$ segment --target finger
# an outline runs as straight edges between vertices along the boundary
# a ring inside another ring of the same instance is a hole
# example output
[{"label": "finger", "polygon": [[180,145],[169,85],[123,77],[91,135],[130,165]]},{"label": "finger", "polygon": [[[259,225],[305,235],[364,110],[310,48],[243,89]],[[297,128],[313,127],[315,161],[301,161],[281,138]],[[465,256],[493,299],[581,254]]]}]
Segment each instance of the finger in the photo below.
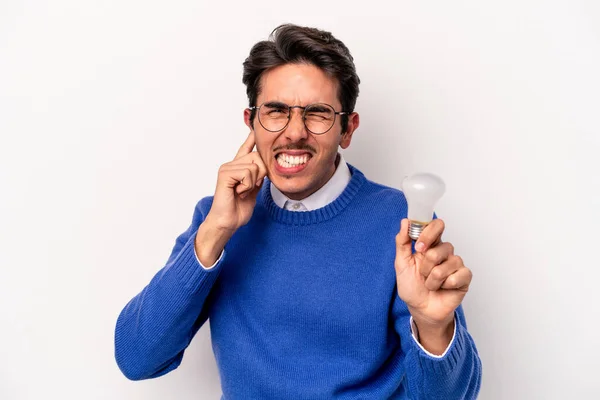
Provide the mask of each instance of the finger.
[{"label": "finger", "polygon": [[[231,163],[227,165],[226,170],[231,171],[242,169],[248,169],[252,175],[252,183],[255,183],[258,178],[260,174],[260,168],[257,164],[253,163],[250,158],[249,162],[239,163],[236,161]],[[239,161],[247,159],[246,157],[242,157]],[[251,182],[246,182],[249,183]]]},{"label": "finger", "polygon": [[242,199],[246,199],[248,197],[256,199],[257,196],[259,191],[260,191],[260,185],[256,184],[253,189],[245,192],[240,195],[241,200]]},{"label": "finger", "polygon": [[256,186],[260,186],[264,177],[268,176],[268,171],[265,164],[260,154],[256,151],[249,154],[240,160],[246,159],[258,166],[258,172]]},{"label": "finger", "polygon": [[454,254],[454,246],[449,242],[439,244],[432,248],[431,248],[424,253],[419,266],[419,271],[424,277],[428,277],[433,269],[440,264],[446,261],[451,256]]},{"label": "finger", "polygon": [[251,180],[249,181],[245,181],[243,182],[249,186],[244,185],[244,186],[241,185],[236,188],[236,192],[239,194],[242,194],[250,190],[254,189],[255,186],[257,181],[258,171],[258,166],[255,164],[248,164],[243,167],[250,171],[251,176]]},{"label": "finger", "polygon": [[268,171],[264,162],[258,151],[254,151],[230,162],[229,165],[237,165],[241,163],[252,163],[256,164],[259,168],[259,173],[257,177],[258,183],[257,181],[257,186],[260,186],[259,183],[262,183],[262,179],[266,176],[268,176]]},{"label": "finger", "polygon": [[446,279],[453,275],[455,273],[461,268],[459,263],[455,262],[452,260],[448,260],[448,261],[434,267],[429,275],[425,281],[425,286],[428,290],[435,291],[441,288]]},{"label": "finger", "polygon": [[400,230],[396,237],[396,259],[405,266],[407,265],[413,254],[412,249],[412,239],[408,236],[409,220],[405,218],[401,220]]},{"label": "finger", "polygon": [[[225,164],[221,166],[220,171],[225,173],[233,171],[243,170],[246,169],[250,170],[252,177],[251,181],[245,182],[248,183],[253,182],[255,183],[259,175],[259,171],[260,167],[252,162],[247,162],[241,163],[236,161]],[[239,159],[242,160],[244,159]]]},{"label": "finger", "polygon": [[468,291],[473,275],[471,270],[465,267],[461,268],[453,274],[446,278],[441,287],[443,289],[454,289]]},{"label": "finger", "polygon": [[237,168],[233,166],[223,165],[219,170],[219,174],[218,183],[223,182],[226,187],[230,189],[234,189],[236,193],[240,194],[242,192],[249,189],[253,188],[254,183],[253,180],[252,173],[249,168]]},{"label": "finger", "polygon": [[253,151],[255,144],[255,140],[254,131],[250,131],[249,135],[245,141],[239,149],[234,159],[235,160],[244,156],[251,153]]},{"label": "finger", "polygon": [[445,228],[445,224],[443,220],[439,219],[435,219],[426,226],[421,233],[419,237],[415,246],[416,251],[423,252],[441,242],[441,237],[443,233]]},{"label": "finger", "polygon": [[256,180],[256,176],[258,173],[258,168],[255,164],[251,164],[246,167],[242,168],[244,178],[240,183],[240,184],[236,186],[235,190],[237,194],[241,195],[255,188]]}]

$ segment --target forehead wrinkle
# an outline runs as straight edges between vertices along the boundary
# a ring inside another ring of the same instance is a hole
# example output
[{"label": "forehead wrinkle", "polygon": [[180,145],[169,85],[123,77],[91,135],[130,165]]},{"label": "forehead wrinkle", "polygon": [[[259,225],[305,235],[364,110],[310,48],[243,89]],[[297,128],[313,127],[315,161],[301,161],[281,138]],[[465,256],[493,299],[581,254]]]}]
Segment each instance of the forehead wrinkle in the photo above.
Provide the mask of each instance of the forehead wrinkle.
[{"label": "forehead wrinkle", "polygon": [[[263,99],[256,98],[259,105],[271,101],[275,101],[282,102],[291,106],[297,105],[302,106],[317,103],[324,103],[332,105],[336,109],[342,106],[338,98],[339,83],[315,66],[307,66],[311,69],[315,69],[321,72],[314,75],[309,71],[301,71],[286,69],[286,67],[291,68],[298,67],[293,65],[284,65],[268,71],[261,77],[259,85],[260,89],[258,96]],[[330,96],[324,97],[324,91],[331,92]],[[280,90],[273,90],[276,86],[280,86]],[[271,90],[267,94],[267,89]]]}]

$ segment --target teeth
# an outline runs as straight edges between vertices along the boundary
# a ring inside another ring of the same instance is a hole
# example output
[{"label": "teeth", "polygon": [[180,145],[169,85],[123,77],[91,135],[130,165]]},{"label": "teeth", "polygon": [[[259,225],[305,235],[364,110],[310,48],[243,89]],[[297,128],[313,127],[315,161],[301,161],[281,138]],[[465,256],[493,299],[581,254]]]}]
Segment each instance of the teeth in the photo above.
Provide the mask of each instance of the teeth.
[{"label": "teeth", "polygon": [[306,154],[301,156],[293,156],[281,153],[277,156],[277,161],[281,166],[285,168],[289,168],[304,164],[308,161],[310,155]]}]

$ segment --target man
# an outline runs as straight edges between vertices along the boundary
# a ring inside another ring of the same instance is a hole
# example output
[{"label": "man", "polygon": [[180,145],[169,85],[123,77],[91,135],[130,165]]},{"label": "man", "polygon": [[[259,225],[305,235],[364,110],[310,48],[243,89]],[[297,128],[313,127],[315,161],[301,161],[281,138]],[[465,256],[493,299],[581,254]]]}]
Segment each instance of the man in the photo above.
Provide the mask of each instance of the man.
[{"label": "man", "polygon": [[359,124],[359,115],[354,110],[359,84],[352,57],[345,45],[328,32],[285,24],[274,31],[269,41],[257,42],[244,63],[244,76],[250,106],[243,114],[250,133],[233,160],[220,167],[214,196],[202,199],[196,207],[190,227],[179,237],[165,266],[138,295],[129,302],[118,318],[115,336],[116,361],[126,377],[136,380],[157,377],[177,368],[193,336],[209,317],[214,354],[219,368],[224,399],[475,399],[481,383],[481,364],[460,305],[473,277],[451,245],[441,240],[445,224],[438,218],[425,227],[414,248],[408,235],[407,202],[400,191],[372,182],[338,153],[338,147],[347,148]]}]

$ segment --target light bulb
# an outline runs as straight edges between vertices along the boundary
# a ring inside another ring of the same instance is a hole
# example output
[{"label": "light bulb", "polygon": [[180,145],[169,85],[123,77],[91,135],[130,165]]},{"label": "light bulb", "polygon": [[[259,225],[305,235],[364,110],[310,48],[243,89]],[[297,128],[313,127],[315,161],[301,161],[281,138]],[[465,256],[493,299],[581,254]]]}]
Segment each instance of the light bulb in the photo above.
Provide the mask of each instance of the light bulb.
[{"label": "light bulb", "polygon": [[408,203],[409,235],[413,240],[417,240],[420,234],[427,225],[433,220],[434,208],[435,205],[445,192],[445,184],[441,178],[431,173],[419,173],[405,177],[400,185],[404,193]]}]

